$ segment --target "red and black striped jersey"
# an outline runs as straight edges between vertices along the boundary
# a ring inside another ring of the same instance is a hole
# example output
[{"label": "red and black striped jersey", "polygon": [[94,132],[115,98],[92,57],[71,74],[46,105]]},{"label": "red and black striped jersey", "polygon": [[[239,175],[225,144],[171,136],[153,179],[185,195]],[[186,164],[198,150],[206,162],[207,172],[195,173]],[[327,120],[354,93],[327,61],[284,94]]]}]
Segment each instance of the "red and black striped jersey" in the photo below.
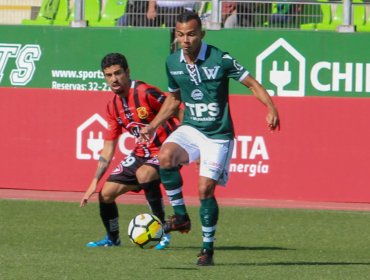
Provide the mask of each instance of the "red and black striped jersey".
[{"label": "red and black striped jersey", "polygon": [[152,121],[160,109],[166,97],[165,93],[164,93],[157,88],[140,81],[134,80],[131,83],[131,87],[128,96],[124,98],[122,98],[117,95],[107,104],[107,113],[108,129],[105,136],[105,140],[116,140],[122,134],[123,128],[136,138],[136,144],[133,153],[141,157],[152,157],[158,155],[160,147],[169,134],[177,128],[179,122],[175,117],[171,118],[165,123],[157,129],[151,140],[147,143],[142,143],[138,142],[139,134],[140,129]]}]

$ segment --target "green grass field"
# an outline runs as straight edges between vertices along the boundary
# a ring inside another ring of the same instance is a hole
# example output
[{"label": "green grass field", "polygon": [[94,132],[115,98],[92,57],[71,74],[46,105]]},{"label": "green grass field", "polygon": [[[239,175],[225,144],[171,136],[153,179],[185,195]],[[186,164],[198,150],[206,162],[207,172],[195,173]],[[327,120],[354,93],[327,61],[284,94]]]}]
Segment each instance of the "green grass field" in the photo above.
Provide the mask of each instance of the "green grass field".
[{"label": "green grass field", "polygon": [[101,238],[104,233],[98,214],[98,204],[92,203],[81,210],[76,203],[6,200],[0,200],[0,280],[17,279],[78,279],[213,279],[234,280],[241,279],[262,280],[311,279],[335,280],[342,279],[370,279],[370,213],[366,212],[271,209],[225,207],[221,208],[217,235],[214,267],[196,267],[195,262],[201,241],[198,207],[190,207],[189,211],[193,222],[193,230],[187,235],[173,234],[171,247],[163,251],[143,250],[131,243],[126,234],[127,224],[132,217],[141,212],[147,212],[147,205],[119,205],[120,212],[121,236],[124,246],[111,248],[88,248],[84,246],[86,242]]}]

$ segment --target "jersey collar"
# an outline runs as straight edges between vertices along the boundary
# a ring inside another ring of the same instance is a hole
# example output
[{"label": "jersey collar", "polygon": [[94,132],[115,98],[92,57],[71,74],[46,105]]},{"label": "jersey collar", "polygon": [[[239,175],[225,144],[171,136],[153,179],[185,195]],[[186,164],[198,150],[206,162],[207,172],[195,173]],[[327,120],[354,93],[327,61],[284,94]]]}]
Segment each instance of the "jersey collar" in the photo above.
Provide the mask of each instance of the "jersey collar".
[{"label": "jersey collar", "polygon": [[[206,43],[202,42],[200,50],[197,57],[196,61],[199,60],[200,60],[204,61],[205,59],[206,52],[207,48],[208,45]],[[182,48],[181,50],[180,55],[180,62],[186,62],[183,52]]]}]

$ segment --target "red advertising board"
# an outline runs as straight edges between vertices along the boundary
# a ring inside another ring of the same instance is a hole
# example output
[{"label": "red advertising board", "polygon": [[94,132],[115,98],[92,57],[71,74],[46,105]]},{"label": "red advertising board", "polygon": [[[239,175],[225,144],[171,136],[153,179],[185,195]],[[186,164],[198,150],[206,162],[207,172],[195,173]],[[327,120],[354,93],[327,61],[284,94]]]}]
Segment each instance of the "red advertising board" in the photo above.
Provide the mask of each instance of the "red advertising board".
[{"label": "red advertising board", "polygon": [[[367,130],[367,123],[370,105],[370,99],[354,98],[326,98],[320,97],[286,98],[279,97],[274,99],[280,111],[282,123],[281,132],[268,133],[265,120],[266,108],[252,96],[231,95],[231,105],[236,131],[236,144],[230,168],[230,180],[227,187],[219,187],[217,191],[218,197],[233,198],[350,202],[370,202],[370,193],[367,187],[370,177],[367,167],[370,153],[370,134]],[[2,137],[0,151],[2,156],[1,167],[0,188],[75,191],[84,191],[89,183],[95,171],[97,155],[102,147],[104,130],[106,126],[104,111],[105,105],[112,95],[110,92],[62,91],[48,89],[30,89],[0,88],[0,129]],[[194,166],[183,168],[185,195],[197,196],[197,176]],[[120,138],[119,146],[112,168],[117,164],[123,153],[127,153],[133,145],[133,138],[126,133]]]}]

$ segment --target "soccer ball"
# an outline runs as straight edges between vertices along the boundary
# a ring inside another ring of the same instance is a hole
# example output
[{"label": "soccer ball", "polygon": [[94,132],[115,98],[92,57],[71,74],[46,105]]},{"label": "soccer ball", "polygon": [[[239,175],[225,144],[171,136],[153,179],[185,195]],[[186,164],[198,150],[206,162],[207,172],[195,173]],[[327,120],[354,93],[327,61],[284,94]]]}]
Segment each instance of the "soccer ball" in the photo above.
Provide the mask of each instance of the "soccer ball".
[{"label": "soccer ball", "polygon": [[135,244],[139,246],[144,249],[151,249],[159,243],[162,238],[164,233],[160,220],[155,216],[147,213],[143,213],[138,215],[131,220],[128,226],[128,235],[131,241]]}]

